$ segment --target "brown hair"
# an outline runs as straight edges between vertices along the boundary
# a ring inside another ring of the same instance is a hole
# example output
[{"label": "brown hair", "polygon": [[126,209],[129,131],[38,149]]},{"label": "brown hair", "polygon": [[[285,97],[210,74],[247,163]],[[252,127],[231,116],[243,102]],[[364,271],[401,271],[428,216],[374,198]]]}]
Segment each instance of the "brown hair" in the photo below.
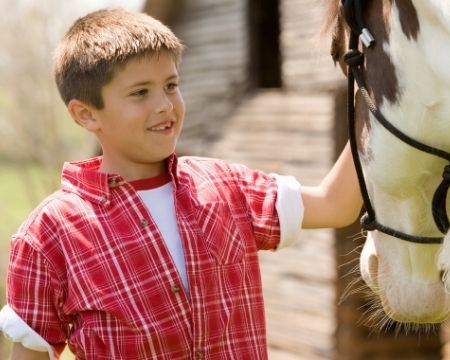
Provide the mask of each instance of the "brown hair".
[{"label": "brown hair", "polygon": [[167,50],[178,66],[181,60],[183,45],[170,29],[157,20],[145,14],[133,12],[122,9],[105,9],[90,13],[78,19],[68,31],[57,48],[54,59],[54,76],[60,94],[66,105],[74,98],[90,104],[99,109],[104,107],[101,91],[102,87],[112,80],[115,70],[123,66],[132,58],[154,55]]}]

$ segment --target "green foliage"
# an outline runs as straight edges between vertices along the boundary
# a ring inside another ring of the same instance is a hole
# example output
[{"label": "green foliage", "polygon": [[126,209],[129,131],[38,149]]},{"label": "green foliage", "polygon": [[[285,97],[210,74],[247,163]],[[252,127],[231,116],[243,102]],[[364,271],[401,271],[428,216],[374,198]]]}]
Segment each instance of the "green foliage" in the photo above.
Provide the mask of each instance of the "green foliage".
[{"label": "green foliage", "polygon": [[[0,164],[0,309],[5,304],[5,283],[8,260],[9,242],[11,236],[28,214],[44,197],[57,188],[59,180],[59,170],[46,169],[35,165],[26,165]],[[8,359],[11,345],[1,337],[0,340],[0,359]],[[73,357],[67,349],[61,359],[66,360],[73,359]]]},{"label": "green foliage", "polygon": [[7,252],[8,244],[10,236],[17,228],[31,210],[49,193],[58,187],[58,176],[59,170],[45,169],[35,165],[3,164],[0,168],[0,253],[3,257]]}]

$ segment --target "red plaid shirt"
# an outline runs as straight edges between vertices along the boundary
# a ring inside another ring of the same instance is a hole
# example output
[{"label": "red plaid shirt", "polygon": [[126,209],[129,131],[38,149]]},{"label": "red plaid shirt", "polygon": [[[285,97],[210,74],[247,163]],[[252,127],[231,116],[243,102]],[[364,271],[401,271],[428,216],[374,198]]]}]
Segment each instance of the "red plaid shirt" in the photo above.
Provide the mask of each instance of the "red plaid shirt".
[{"label": "red plaid shirt", "polygon": [[209,159],[172,157],[168,160],[168,167],[173,183],[178,225],[183,243],[190,294],[186,294],[175,266],[161,236],[148,211],[133,188],[118,176],[97,172],[101,158],[65,165],[62,174],[62,189],[45,200],[32,214],[13,238],[8,279],[8,304],[25,322],[61,353],[66,340],[78,359],[251,359],[267,359],[265,319],[257,249],[276,249],[280,236],[279,222],[275,208],[277,185],[274,177],[245,167]]}]

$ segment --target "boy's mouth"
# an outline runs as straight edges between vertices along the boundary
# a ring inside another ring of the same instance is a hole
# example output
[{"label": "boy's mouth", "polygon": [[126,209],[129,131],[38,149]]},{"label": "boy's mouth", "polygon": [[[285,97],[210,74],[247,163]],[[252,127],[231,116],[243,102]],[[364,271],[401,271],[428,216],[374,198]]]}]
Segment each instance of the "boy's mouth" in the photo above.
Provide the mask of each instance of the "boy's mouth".
[{"label": "boy's mouth", "polygon": [[148,130],[153,131],[163,131],[171,129],[173,127],[174,123],[173,121],[168,121],[154,126],[148,129]]}]

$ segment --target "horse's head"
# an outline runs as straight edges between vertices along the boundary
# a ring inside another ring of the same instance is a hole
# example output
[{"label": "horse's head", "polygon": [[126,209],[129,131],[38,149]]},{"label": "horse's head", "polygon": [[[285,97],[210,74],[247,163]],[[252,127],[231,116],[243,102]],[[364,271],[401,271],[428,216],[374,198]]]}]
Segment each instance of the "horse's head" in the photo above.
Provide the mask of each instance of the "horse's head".
[{"label": "horse's head", "polygon": [[[373,220],[360,259],[361,276],[379,299],[386,314],[392,319],[406,323],[439,323],[450,316],[450,277],[446,276],[450,268],[450,237],[448,231],[446,201],[448,187],[442,177],[443,170],[450,160],[435,154],[429,154],[408,143],[408,138],[447,154],[450,150],[450,77],[450,0],[347,0],[330,0],[329,23],[333,27],[332,56],[348,76],[344,57],[348,49],[349,35],[364,23],[375,39],[375,44],[369,47],[358,45],[364,54],[364,62],[360,65],[361,75],[376,109],[371,112],[360,88],[355,94],[356,142],[370,202],[374,212]],[[396,129],[392,132],[377,119],[377,111]],[[439,227],[433,216],[439,206],[444,224]],[[343,6],[348,4],[357,7],[345,12]],[[444,245],[434,240],[444,237]],[[349,15],[357,17],[349,20]],[[392,231],[382,231],[384,227]],[[432,239],[424,244],[424,240]]]}]

